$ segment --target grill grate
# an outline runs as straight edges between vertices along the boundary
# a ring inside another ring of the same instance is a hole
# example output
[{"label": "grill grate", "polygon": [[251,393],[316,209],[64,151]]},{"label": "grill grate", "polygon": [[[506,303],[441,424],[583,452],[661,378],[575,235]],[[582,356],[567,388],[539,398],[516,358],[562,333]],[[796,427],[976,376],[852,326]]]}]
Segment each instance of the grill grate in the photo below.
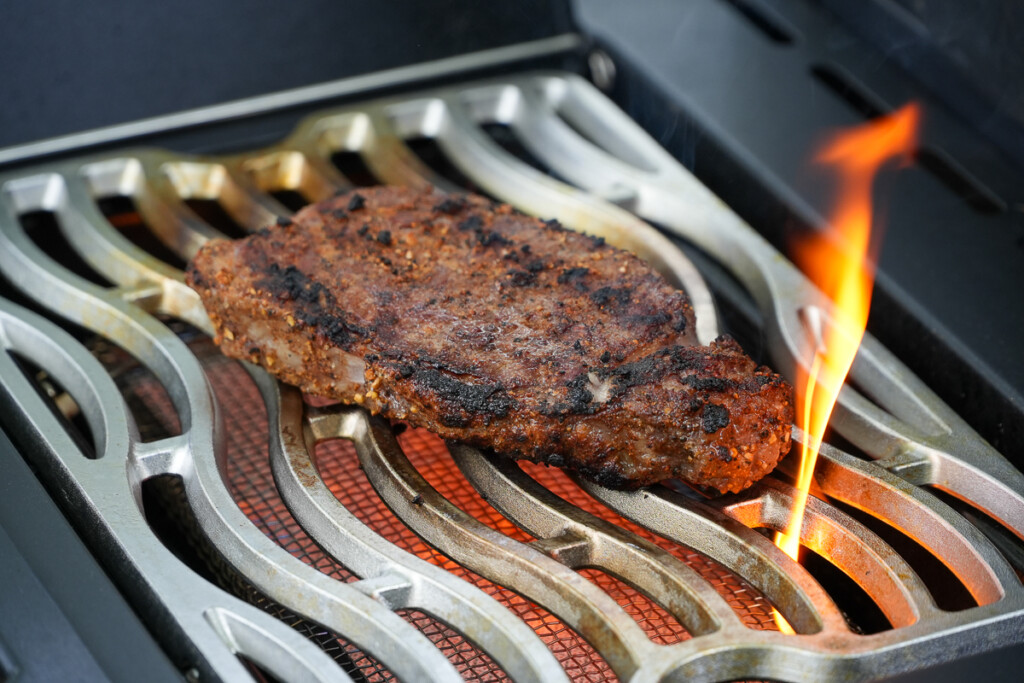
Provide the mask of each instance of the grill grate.
[{"label": "grill grate", "polygon": [[[519,466],[412,429],[395,437],[390,427],[356,409],[308,401],[264,374],[221,359],[203,337],[184,343],[171,317],[207,331],[206,315],[176,269],[119,233],[97,205],[98,198],[123,197],[179,264],[218,232],[188,206],[213,200],[241,229],[252,230],[289,211],[279,200],[319,199],[350,184],[329,162],[337,153],[359,153],[368,175],[386,182],[452,188],[451,180],[435,175],[404,141],[426,138],[451,167],[489,194],[633,250],[691,295],[698,313],[698,338],[717,336],[716,309],[699,274],[674,247],[635,215],[685,236],[731,273],[760,309],[775,364],[789,372],[802,363],[807,320],[828,321],[828,307],[783,260],[598,93],[574,76],[534,74],[369,103],[317,115],[274,149],[219,159],[185,159],[162,151],[140,150],[57,163],[0,178],[0,271],[40,307],[123,348],[151,372],[138,375],[147,412],[166,421],[161,436],[137,434],[124,400],[97,359],[53,323],[0,299],[4,347],[43,369],[71,394],[95,437],[99,459],[86,459],[3,353],[3,386],[22,409],[44,470],[88,522],[86,530],[122,559],[149,611],[181,627],[199,670],[228,679],[245,676],[250,662],[276,678],[336,679],[346,671],[356,678],[448,681],[473,678],[601,680],[637,676],[715,680],[760,677],[807,680],[868,679],[1020,642],[1024,595],[1016,572],[987,538],[922,486],[936,486],[981,509],[1008,530],[1014,548],[1024,536],[1024,479],[873,340],[866,338],[852,378],[877,404],[849,388],[842,396],[834,428],[864,459],[825,447],[801,542],[860,586],[894,627],[864,636],[852,631],[826,590],[804,568],[785,557],[758,530],[784,526],[793,494],[783,475],[769,478],[743,495],[709,500],[662,486],[629,493],[606,490],[539,465]],[[248,589],[233,591],[261,608],[279,605],[281,622],[210,584],[181,563],[153,536],[138,506],[142,481],[175,476],[202,533]],[[937,608],[927,587],[895,549],[855,518],[862,513],[896,528],[955,574],[977,605],[951,613]],[[49,259],[46,240],[31,241],[18,219],[34,212],[49,212],[72,251],[113,286],[84,281]],[[774,630],[773,605],[801,635],[792,638]],[[315,644],[288,627],[302,621]],[[498,125],[502,139],[496,143],[484,128]],[[629,162],[608,155],[627,148]]]},{"label": "grill grate", "polygon": [[[264,464],[267,456],[267,423],[265,409],[247,375],[243,370],[220,354],[210,340],[186,327],[172,324],[203,364],[220,398],[226,406],[227,447],[230,488],[235,501],[256,527],[296,557],[339,580],[351,581],[357,578],[321,552],[293,520],[274,489],[269,468]],[[173,534],[194,550],[195,557],[185,561],[225,589],[286,623],[320,647],[349,673],[368,681],[393,680],[393,676],[377,661],[340,637],[305,619],[270,599],[227,565],[215,547],[205,538],[188,505],[187,497],[179,479],[173,477],[154,482],[161,513],[173,521]],[[87,344],[108,369],[135,415],[142,440],[155,440],[181,431],[178,417],[162,386],[123,350],[111,348],[99,338]]]},{"label": "grill grate", "polygon": [[[224,409],[229,488],[236,503],[257,528],[292,555],[336,580],[351,582],[359,578],[325,554],[294,519],[276,491],[268,459],[266,412],[259,394],[242,367],[224,357],[205,336],[188,345],[202,362]],[[347,441],[324,442],[315,453],[320,474],[340,501],[384,539],[480,587],[532,627],[553,652],[571,680],[615,680],[615,675],[597,652],[556,617],[522,597],[467,570],[423,542],[386,508],[358,467],[354,447]],[[524,463],[538,481],[567,501],[658,543],[697,570],[729,601],[749,627],[777,630],[769,603],[758,591],[721,565],[628,522],[597,503],[577,487],[561,470]],[[475,518],[517,540],[529,542],[533,538],[515,527],[482,499],[453,464],[443,441],[423,429],[404,431],[398,439],[413,463],[435,488]],[[656,644],[667,645],[690,638],[683,626],[641,592],[603,572],[584,568],[580,573],[614,598]],[[151,376],[132,367],[130,356],[103,348],[109,364],[122,369],[115,376],[127,397],[139,400],[152,422],[139,425],[144,438],[156,438],[177,430],[177,415],[161,386]],[[495,662],[452,630],[419,611],[398,612],[425,634],[468,680],[508,680]],[[271,603],[248,585],[235,588],[238,595],[284,619],[326,649],[367,680],[393,680],[392,673],[348,643],[324,638],[323,630]]]}]

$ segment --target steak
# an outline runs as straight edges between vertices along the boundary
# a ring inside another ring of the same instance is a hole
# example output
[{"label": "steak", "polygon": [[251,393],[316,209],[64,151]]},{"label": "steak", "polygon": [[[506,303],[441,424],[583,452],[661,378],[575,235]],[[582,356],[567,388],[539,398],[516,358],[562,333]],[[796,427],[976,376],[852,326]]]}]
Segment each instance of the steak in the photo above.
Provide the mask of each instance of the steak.
[{"label": "steak", "polygon": [[224,354],[256,363],[306,392],[360,405],[374,413],[510,456],[568,468],[607,486],[632,488],[675,477],[723,492],[741,490],[768,473],[789,449],[793,407],[793,389],[778,375],[754,363],[726,336],[703,348],[695,343],[693,310],[687,298],[636,257],[594,238],[474,195],[446,195],[392,186],[342,193],[239,241],[213,240],[201,249],[188,268],[187,283],[200,294]]}]

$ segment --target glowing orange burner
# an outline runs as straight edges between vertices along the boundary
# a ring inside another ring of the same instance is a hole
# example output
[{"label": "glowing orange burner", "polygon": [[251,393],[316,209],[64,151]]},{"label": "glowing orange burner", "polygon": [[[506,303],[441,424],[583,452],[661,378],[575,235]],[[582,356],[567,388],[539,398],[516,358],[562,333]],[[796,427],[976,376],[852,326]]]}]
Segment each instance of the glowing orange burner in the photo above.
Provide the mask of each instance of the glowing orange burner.
[{"label": "glowing orange burner", "polygon": [[839,200],[831,223],[833,230],[803,241],[794,249],[794,260],[822,292],[834,302],[830,324],[825,325],[798,398],[798,424],[804,432],[794,508],[785,532],[776,535],[776,544],[792,557],[797,558],[804,510],[819,447],[836,400],[862,339],[868,317],[873,281],[873,260],[870,255],[872,211],[871,190],[874,178],[880,167],[893,157],[903,157],[908,163],[916,147],[919,108],[912,103],[891,114],[837,135],[824,146],[814,161],[836,167],[839,174]]}]

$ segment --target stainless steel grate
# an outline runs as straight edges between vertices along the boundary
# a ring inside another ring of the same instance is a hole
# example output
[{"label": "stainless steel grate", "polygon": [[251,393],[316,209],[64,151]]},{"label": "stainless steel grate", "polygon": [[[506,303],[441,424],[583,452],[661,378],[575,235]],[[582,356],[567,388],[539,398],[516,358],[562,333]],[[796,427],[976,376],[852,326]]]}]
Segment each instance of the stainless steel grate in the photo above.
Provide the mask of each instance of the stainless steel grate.
[{"label": "stainless steel grate", "polygon": [[[869,679],[1019,642],[1024,638],[1024,590],[1013,567],[987,537],[927,489],[936,487],[968,503],[1009,529],[1012,545],[1024,538],[1024,479],[875,341],[866,338],[851,378],[864,393],[844,389],[834,423],[836,431],[871,461],[826,447],[801,542],[859,586],[893,628],[855,634],[826,589],[756,530],[784,527],[793,493],[782,474],[741,495],[707,501],[682,489],[659,487],[632,493],[609,491],[542,467],[517,465],[413,430],[400,435],[356,408],[312,404],[255,368],[202,360],[164,321],[174,318],[208,331],[206,316],[178,269],[152,255],[112,225],[96,205],[99,199],[126,196],[174,260],[185,261],[227,221],[251,231],[286,213],[288,203],[320,199],[351,184],[331,163],[332,155],[355,152],[379,181],[457,189],[423,163],[404,141],[432,140],[459,173],[495,197],[632,249],[692,296],[703,342],[717,336],[715,305],[698,272],[668,240],[640,219],[653,221],[704,249],[743,283],[761,310],[776,367],[792,374],[830,308],[802,276],[589,84],[567,73],[536,73],[360,104],[315,115],[272,149],[221,158],[186,158],[159,150],[132,150],[59,162],[0,176],[0,271],[35,307],[119,345],[152,373],[167,395],[148,404],[172,427],[164,437],[144,441],[119,389],[96,357],[53,321],[0,299],[3,347],[40,367],[68,390],[89,425],[99,458],[87,459],[12,360],[1,354],[2,386],[25,414],[18,427],[101,549],[131,582],[148,612],[188,634],[188,651],[202,672],[233,680],[247,675],[243,657],[281,679],[346,679],[334,658],[295,630],[208,582],[176,558],[151,532],[141,509],[142,482],[175,474],[202,533],[246,583],[289,612],[346,642],[357,677],[439,681],[478,677],[547,680],[657,679],[716,680],[757,677],[787,680]],[[901,532],[947,569],[976,605],[955,611],[940,610],[927,585],[880,527]],[[24,231],[20,216],[48,212],[75,253],[113,286],[91,282],[62,266]],[[791,637],[774,631],[773,605],[799,633]],[[512,143],[560,181],[507,152]],[[481,130],[484,124],[502,126],[504,147]]]}]

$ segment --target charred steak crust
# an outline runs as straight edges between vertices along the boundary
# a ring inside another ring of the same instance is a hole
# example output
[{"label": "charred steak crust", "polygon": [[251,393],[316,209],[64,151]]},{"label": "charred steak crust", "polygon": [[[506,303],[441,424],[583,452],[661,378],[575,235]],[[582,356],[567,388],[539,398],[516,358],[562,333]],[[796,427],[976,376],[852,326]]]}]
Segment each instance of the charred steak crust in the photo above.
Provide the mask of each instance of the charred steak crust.
[{"label": "charred steak crust", "polygon": [[686,298],[636,257],[593,238],[473,195],[449,196],[395,187],[380,187],[347,193],[320,203],[240,241],[213,240],[202,248],[188,268],[187,281],[201,295],[224,353],[257,363],[305,391],[362,405],[374,413],[512,456],[569,468],[608,486],[635,487],[674,477],[723,491],[739,491],[766,474],[789,449],[793,409],[792,388],[767,368],[756,366],[731,339],[721,338],[708,347],[696,346],[692,308]]}]

